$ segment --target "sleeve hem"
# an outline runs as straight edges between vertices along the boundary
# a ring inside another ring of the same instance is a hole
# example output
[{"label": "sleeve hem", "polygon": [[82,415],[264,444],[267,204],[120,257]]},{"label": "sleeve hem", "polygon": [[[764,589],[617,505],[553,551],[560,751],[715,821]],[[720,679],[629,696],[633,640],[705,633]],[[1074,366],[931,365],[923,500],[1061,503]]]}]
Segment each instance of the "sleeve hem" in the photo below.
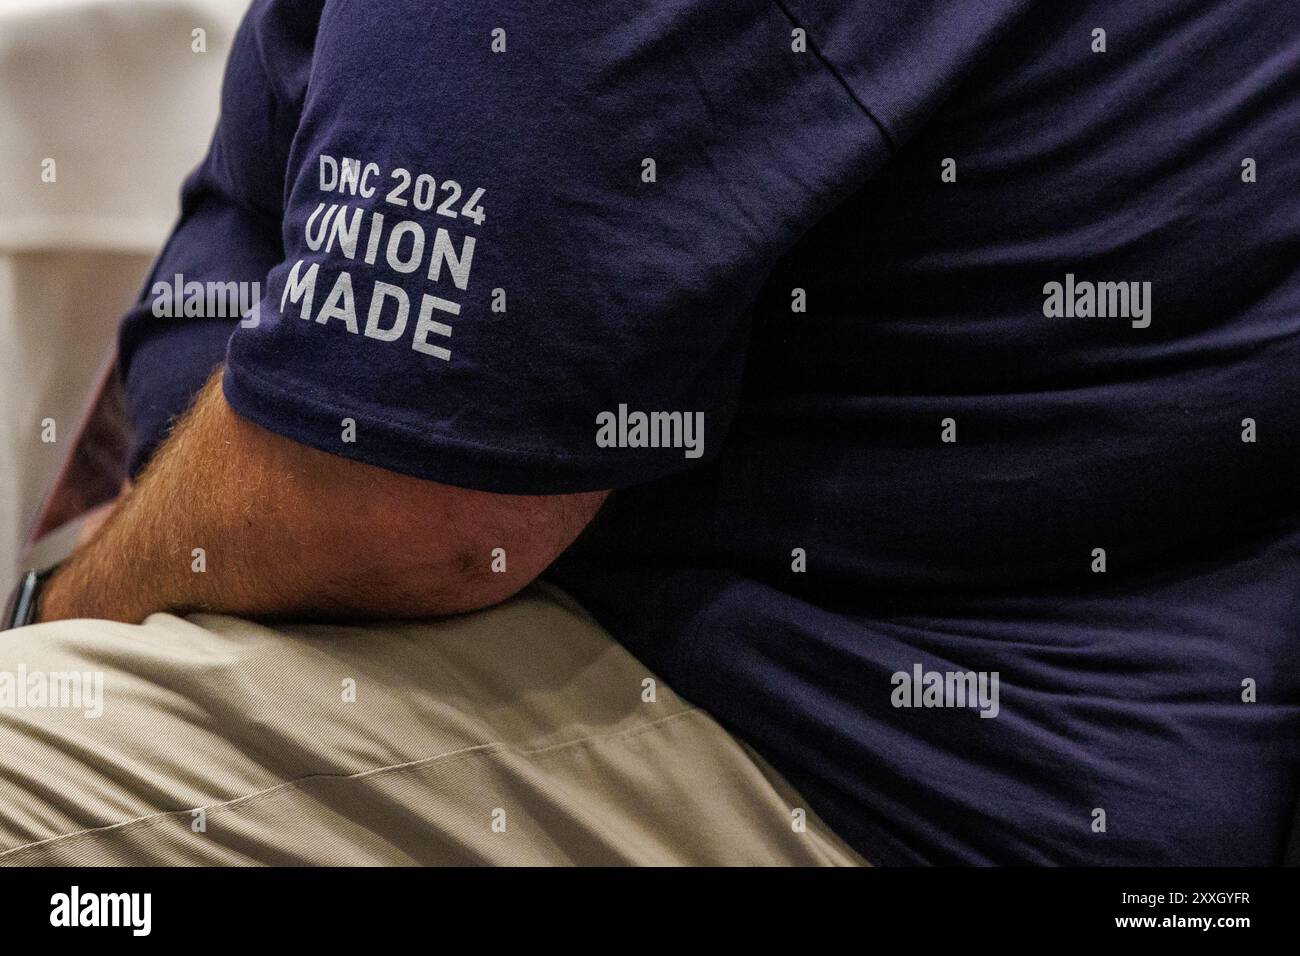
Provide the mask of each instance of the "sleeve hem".
[{"label": "sleeve hem", "polygon": [[[310,396],[310,387],[304,384],[288,389],[228,361],[223,377],[223,391],[228,403],[239,416],[290,440],[335,455],[402,474],[447,485],[494,493],[527,495],[566,494],[613,489],[651,482],[706,463],[715,456],[709,453],[695,460],[676,460],[646,456],[633,449],[620,449],[604,457],[576,458],[548,449],[507,448],[425,433],[403,423],[369,417],[348,408]],[[354,419],[361,442],[342,442],[341,427],[344,418]],[[621,464],[611,461],[612,454],[627,456]]]}]

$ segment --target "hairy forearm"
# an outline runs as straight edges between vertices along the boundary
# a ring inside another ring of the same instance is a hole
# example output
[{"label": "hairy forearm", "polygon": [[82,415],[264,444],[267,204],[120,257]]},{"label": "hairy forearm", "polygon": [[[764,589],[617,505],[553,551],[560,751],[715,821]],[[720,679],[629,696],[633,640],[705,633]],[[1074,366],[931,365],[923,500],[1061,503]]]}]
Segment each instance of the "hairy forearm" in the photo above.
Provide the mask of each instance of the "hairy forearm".
[{"label": "hairy forearm", "polygon": [[[41,621],[88,616],[136,623],[154,611],[213,611],[259,617],[421,617],[470,610],[500,601],[530,581],[576,536],[602,502],[603,493],[552,498],[495,495],[439,486],[350,461],[293,443],[239,418],[226,403],[215,375],[136,485],[99,530],[48,584],[40,609]],[[507,554],[504,573],[493,571],[492,552],[499,547]]]}]

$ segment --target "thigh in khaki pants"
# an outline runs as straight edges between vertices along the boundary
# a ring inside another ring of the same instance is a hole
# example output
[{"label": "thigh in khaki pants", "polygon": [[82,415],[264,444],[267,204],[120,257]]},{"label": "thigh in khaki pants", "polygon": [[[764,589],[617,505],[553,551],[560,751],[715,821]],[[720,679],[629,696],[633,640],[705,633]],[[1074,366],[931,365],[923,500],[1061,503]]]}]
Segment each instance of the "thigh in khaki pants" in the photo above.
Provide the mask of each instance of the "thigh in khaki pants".
[{"label": "thigh in khaki pants", "polygon": [[[14,694],[0,706],[0,862],[14,865],[210,864],[853,864],[862,862],[810,812],[805,827],[792,826],[795,809],[808,809],[788,785],[703,713],[657,681],[653,701],[644,689],[652,675],[560,591],[537,585],[497,608],[444,621],[363,626],[301,625],[269,627],[230,617],[154,615],[138,627],[98,621],[57,622],[0,635],[0,681],[8,674]],[[30,687],[80,673],[87,696],[74,708],[67,693],[33,697]],[[94,717],[93,685],[102,673],[102,714]]]}]

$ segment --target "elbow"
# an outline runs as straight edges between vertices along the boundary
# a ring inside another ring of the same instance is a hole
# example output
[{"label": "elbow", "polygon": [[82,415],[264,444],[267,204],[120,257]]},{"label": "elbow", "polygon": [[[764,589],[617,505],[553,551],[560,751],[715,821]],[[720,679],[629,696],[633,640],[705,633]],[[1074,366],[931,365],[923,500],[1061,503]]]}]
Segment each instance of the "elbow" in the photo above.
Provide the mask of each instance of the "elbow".
[{"label": "elbow", "polygon": [[500,604],[527,587],[542,574],[560,552],[538,554],[525,547],[513,549],[499,546],[487,550],[463,545],[449,552],[425,556],[423,560],[395,559],[395,550],[388,550],[386,562],[368,563],[365,571],[355,567],[318,580],[327,585],[304,598],[302,610],[329,617],[372,620],[393,619],[423,619],[467,613]]},{"label": "elbow", "polygon": [[530,585],[562,554],[592,519],[605,498],[605,494],[502,500],[506,497],[451,490],[456,506],[422,509],[419,516],[396,509],[382,522],[369,524],[367,534],[350,533],[345,540],[320,550],[342,556],[326,574],[312,576],[319,585],[307,602],[333,615],[372,619],[419,619],[472,612],[501,603]]}]

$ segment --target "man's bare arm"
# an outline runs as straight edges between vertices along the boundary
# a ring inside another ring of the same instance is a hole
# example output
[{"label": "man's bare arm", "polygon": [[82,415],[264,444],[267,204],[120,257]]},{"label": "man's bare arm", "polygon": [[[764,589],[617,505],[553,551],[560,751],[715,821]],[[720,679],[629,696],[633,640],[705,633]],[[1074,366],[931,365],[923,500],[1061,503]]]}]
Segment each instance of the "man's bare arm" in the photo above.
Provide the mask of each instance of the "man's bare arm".
[{"label": "man's bare arm", "polygon": [[[251,616],[406,618],[462,612],[496,604],[531,582],[571,543],[596,513],[608,492],[550,496],[513,496],[466,490],[400,475],[296,444],[240,418],[228,407],[215,374],[182,422],[110,518],[49,583],[41,603],[40,621],[88,616],[136,623],[154,611],[214,611]],[[505,572],[493,572],[493,550],[505,549]],[[205,571],[194,571],[195,548],[202,548]]]}]

